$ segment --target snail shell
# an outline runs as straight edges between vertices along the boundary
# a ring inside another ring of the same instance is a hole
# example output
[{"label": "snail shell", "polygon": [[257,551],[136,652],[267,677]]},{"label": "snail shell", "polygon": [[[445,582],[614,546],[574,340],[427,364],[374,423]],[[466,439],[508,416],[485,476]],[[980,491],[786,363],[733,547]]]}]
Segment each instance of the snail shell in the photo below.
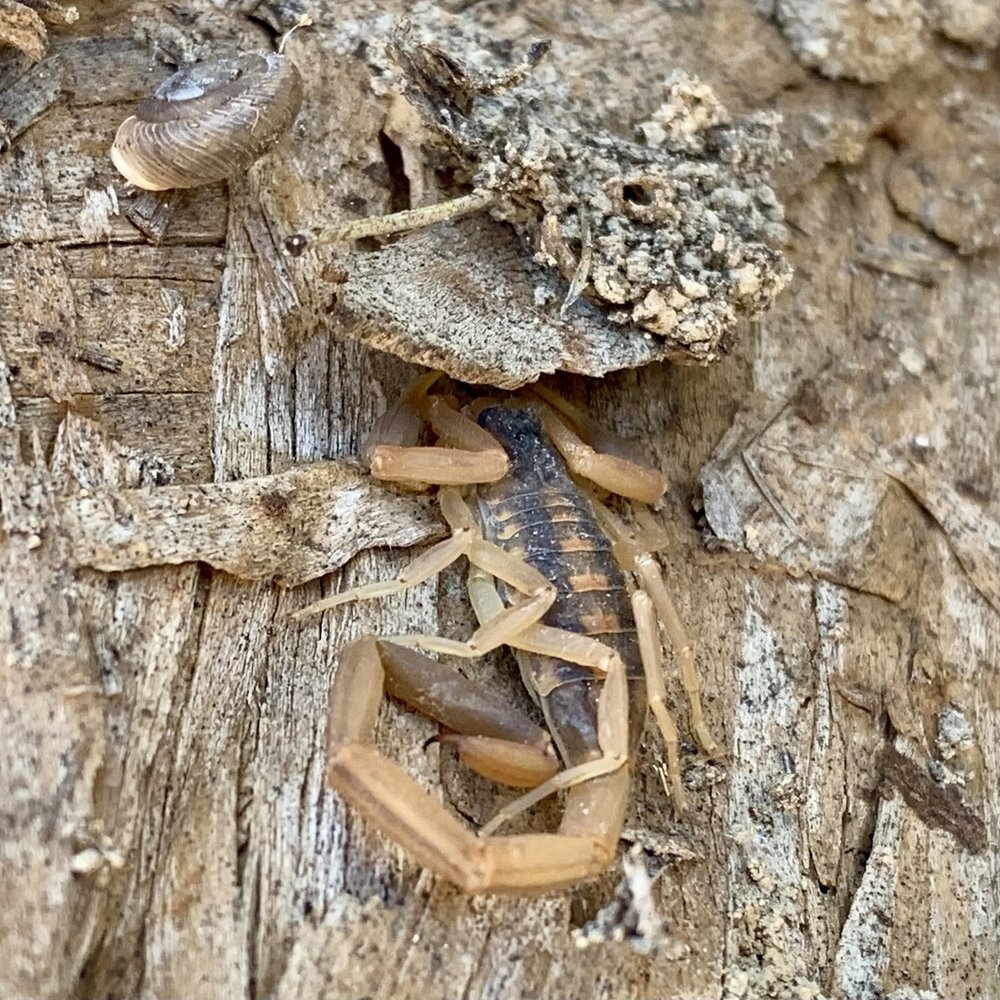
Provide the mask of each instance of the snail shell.
[{"label": "snail shell", "polygon": [[302,102],[302,81],[296,66],[284,55],[269,53],[247,53],[185,68],[170,76],[119,127],[110,155],[117,169],[136,186],[153,191],[207,185],[243,172],[291,126]]}]

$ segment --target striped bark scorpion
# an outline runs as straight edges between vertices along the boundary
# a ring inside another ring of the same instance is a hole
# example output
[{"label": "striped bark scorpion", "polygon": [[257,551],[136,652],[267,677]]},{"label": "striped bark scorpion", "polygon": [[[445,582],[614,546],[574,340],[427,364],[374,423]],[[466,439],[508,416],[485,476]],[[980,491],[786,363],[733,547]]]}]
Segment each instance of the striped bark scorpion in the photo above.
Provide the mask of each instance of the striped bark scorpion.
[{"label": "striped bark scorpion", "polygon": [[[627,455],[628,444],[598,426],[585,413],[541,387],[509,400],[477,399],[463,409],[454,397],[429,393],[439,374],[430,372],[378,421],[366,449],[373,477],[414,488],[438,485],[439,503],[452,534],[412,561],[396,579],[357,586],[304,608],[297,617],[349,602],[394,594],[427,580],[464,555],[470,564],[468,592],[480,626],[466,642],[423,634],[356,641],[342,650],[329,694],[327,779],[343,798],[421,864],[469,893],[528,894],[553,891],[601,873],[612,863],[626,814],[632,759],[649,705],[665,740],[673,800],[684,808],[676,727],[666,706],[658,617],[676,649],[694,733],[707,756],[718,750],[703,719],[694,655],[661,573],[642,537],[573,478],[647,504],[659,501],[668,486],[663,475]],[[445,726],[441,741],[455,748],[465,764],[490,779],[531,790],[504,808],[476,835],[370,742],[376,716],[385,691]],[[546,717],[546,732],[488,687],[413,648],[465,658],[478,657],[502,644],[513,648],[525,686]],[[499,824],[558,789],[568,790],[559,832],[496,836]],[[437,446],[417,445],[425,422],[437,437]],[[639,586],[629,587],[625,570],[634,574]],[[475,489],[472,507],[461,489]]]}]

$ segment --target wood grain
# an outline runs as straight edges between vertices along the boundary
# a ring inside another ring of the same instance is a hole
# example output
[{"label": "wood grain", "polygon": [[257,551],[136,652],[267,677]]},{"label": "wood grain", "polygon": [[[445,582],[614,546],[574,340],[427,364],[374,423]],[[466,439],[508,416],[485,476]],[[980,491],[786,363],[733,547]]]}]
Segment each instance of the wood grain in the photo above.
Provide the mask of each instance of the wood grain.
[{"label": "wood grain", "polygon": [[[422,503],[391,493],[396,521],[372,512],[356,555],[328,577],[288,591],[273,585],[329,570],[351,551],[322,541],[336,526],[322,491],[330,470],[347,471],[372,420],[414,375],[409,364],[358,343],[351,318],[326,312],[336,256],[292,262],[279,251],[286,233],[391,207],[390,175],[377,138],[390,103],[384,40],[395,13],[433,22],[439,7],[314,2],[314,25],[287,42],[308,80],[303,115],[288,141],[241,180],[179,197],[160,247],[149,246],[126,216],[132,197],[106,157],[117,121],[178,62],[214,48],[267,47],[284,5],[194,1],[186,6],[81,4],[76,25],[48,27],[48,54],[35,64],[12,48],[0,49],[0,113],[9,147],[0,154],[0,891],[0,996],[21,998],[614,997],[999,997],[1000,623],[997,586],[1000,474],[995,154],[976,123],[997,92],[995,59],[942,41],[931,9],[905,73],[874,86],[806,70],[760,4],[677,5],[650,1],[450,5],[487,35],[519,47],[541,36],[554,39],[542,81],[576,89],[625,134],[655,106],[657,81],[675,67],[702,77],[733,110],[776,107],[791,154],[780,179],[795,277],[771,314],[745,330],[737,353],[705,371],[658,364],[593,380],[563,375],[551,383],[643,447],[674,483],[659,517],[670,539],[662,560],[705,676],[708,723],[728,751],[716,764],[683,747],[691,813],[674,816],[663,786],[663,747],[651,732],[641,745],[627,835],[653,880],[649,896],[673,943],[651,950],[619,894],[621,870],[567,893],[539,900],[471,899],[425,876],[324,788],[325,693],[341,646],[365,632],[435,631],[460,636],[472,625],[460,570],[397,597],[291,624],[287,614],[325,592],[394,573],[434,525]],[[377,744],[474,823],[485,819],[505,794],[457,768],[426,721],[390,703],[378,722]],[[173,540],[147,563],[106,563],[87,553],[114,540],[118,514],[148,539]],[[959,186],[978,253],[961,254],[938,210]],[[945,151],[913,119],[919,108],[955,109]],[[510,698],[525,702],[503,653],[481,667]],[[198,495],[212,501],[201,535],[185,533],[182,511]],[[291,483],[310,484],[293,524],[274,515]],[[891,199],[888,178],[902,156],[909,176],[904,213]],[[948,193],[935,192],[939,156],[949,159]],[[542,829],[557,815],[551,802],[526,821]]]}]

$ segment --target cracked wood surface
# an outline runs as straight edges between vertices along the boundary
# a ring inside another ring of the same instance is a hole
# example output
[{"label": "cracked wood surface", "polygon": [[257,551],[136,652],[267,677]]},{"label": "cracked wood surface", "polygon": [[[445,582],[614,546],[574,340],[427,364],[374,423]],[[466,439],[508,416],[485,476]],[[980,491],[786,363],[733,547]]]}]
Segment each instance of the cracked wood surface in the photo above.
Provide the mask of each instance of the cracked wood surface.
[{"label": "cracked wood surface", "polygon": [[[330,320],[325,260],[291,262],[278,252],[284,234],[351,212],[389,208],[391,180],[377,140],[389,104],[365,62],[405,5],[314,4],[315,26],[288,43],[307,76],[307,101],[292,139],[238,182],[177,196],[161,246],[147,246],[125,213],[135,204],[106,158],[116,124],[167,72],[162,62],[270,43],[249,5],[82,4],[72,28],[50,26],[43,60],[0,48],[0,116],[10,148],[0,155],[0,829],[1,996],[19,998],[318,997],[997,997],[1000,960],[1000,686],[1000,450],[995,148],[980,125],[997,69],[927,34],[905,74],[874,87],[824,79],[799,65],[776,26],[735,0],[681,10],[664,3],[457,5],[487,33],[519,44],[551,36],[557,74],[591,88],[620,128],[648,117],[647,77],[678,67],[706,79],[733,110],[775,106],[791,153],[778,184],[787,208],[793,283],[732,357],[706,370],[655,365],[595,382],[565,376],[552,382],[620,432],[637,438],[674,483],[660,517],[671,539],[662,561],[705,672],[708,721],[728,750],[720,768],[684,755],[692,812],[674,817],[663,789],[663,747],[651,732],[640,747],[628,833],[653,877],[652,901],[677,945],[645,955],[641,941],[599,941],[580,952],[581,928],[606,925],[621,869],[573,891],[540,900],[470,899],[424,875],[323,788],[325,699],[338,648],[364,632],[467,631],[471,621],[458,572],[399,597],[292,624],[286,615],[326,592],[392,574],[439,524],[423,502],[372,489],[347,527],[319,491],[362,487],[351,462],[371,421],[413,376],[410,366],[359,344]],[[378,721],[377,743],[473,823],[487,818],[505,794],[462,771],[435,743],[428,722],[389,704]],[[920,112],[948,116],[947,150],[937,149]],[[523,700],[500,654],[484,666],[513,698]],[[550,803],[528,821],[540,829],[557,815]],[[935,166],[945,152],[953,158],[938,188]]]}]

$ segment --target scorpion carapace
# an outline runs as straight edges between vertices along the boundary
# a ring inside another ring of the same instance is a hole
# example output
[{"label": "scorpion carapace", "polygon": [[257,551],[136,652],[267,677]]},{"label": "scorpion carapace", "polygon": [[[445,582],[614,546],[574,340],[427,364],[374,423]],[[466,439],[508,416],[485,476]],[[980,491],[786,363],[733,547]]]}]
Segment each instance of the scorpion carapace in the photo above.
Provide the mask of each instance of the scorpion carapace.
[{"label": "scorpion carapace", "polygon": [[[667,486],[661,474],[636,462],[626,446],[565,401],[544,390],[503,403],[477,400],[464,412],[453,397],[429,394],[437,374],[423,376],[379,424],[380,442],[368,452],[373,476],[412,486],[441,483],[438,498],[452,535],[415,558],[395,580],[363,584],[302,610],[300,616],[351,601],[396,593],[422,582],[463,556],[469,561],[469,596],[480,625],[466,642],[425,634],[358,640],[342,650],[331,687],[328,732],[328,781],[341,795],[421,863],[469,892],[535,893],[554,890],[602,872],[613,860],[626,813],[630,766],[649,703],[665,739],[672,790],[678,808],[684,806],[676,728],[666,707],[658,616],[676,649],[695,734],[707,754],[717,749],[702,718],[700,687],[689,644],[654,558],[620,518],[575,483],[574,477],[643,502],[658,500]],[[398,696],[447,728],[444,738],[474,770],[511,785],[533,789],[505,808],[477,836],[369,742],[383,692]],[[505,643],[515,651],[525,685],[546,716],[548,733],[481,684],[412,647],[464,658],[477,657]],[[564,816],[557,833],[496,836],[491,831],[529,804],[559,789],[566,789]],[[439,447],[414,446],[416,417],[431,425]],[[552,748],[553,737],[566,766],[560,771]]]}]

